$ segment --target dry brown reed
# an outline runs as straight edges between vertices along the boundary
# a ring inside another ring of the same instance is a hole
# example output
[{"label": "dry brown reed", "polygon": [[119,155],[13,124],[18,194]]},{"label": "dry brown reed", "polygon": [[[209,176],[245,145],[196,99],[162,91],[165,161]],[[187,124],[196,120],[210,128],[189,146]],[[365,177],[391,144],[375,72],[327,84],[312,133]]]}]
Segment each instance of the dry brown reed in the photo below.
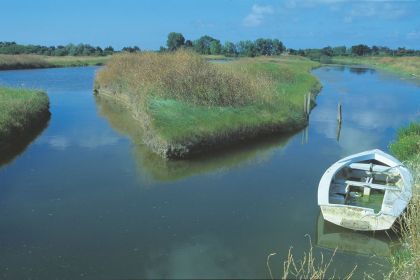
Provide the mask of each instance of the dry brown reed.
[{"label": "dry brown reed", "polygon": [[97,82],[103,87],[109,88],[116,92],[124,90],[136,93],[142,101],[148,96],[152,96],[184,101],[197,105],[212,106],[240,106],[254,104],[262,100],[262,93],[269,83],[267,80],[252,78],[240,71],[236,71],[230,67],[212,64],[197,54],[185,50],[174,53],[166,53],[162,54],[149,52],[133,54],[124,53],[113,57],[108,63],[106,68],[98,73]]}]

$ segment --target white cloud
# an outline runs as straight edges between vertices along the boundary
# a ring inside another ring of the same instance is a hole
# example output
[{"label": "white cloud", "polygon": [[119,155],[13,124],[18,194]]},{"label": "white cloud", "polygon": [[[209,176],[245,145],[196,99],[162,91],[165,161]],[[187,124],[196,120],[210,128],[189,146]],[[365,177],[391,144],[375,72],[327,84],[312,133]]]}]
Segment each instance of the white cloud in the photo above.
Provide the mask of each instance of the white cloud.
[{"label": "white cloud", "polygon": [[416,39],[420,39],[420,30],[414,30],[410,32],[409,31],[406,35],[406,38],[410,40]]},{"label": "white cloud", "polygon": [[250,14],[246,16],[243,20],[243,25],[250,27],[255,27],[260,25],[264,19],[266,15],[273,14],[274,12],[273,8],[268,5],[266,6],[255,4],[252,7],[251,12]]}]

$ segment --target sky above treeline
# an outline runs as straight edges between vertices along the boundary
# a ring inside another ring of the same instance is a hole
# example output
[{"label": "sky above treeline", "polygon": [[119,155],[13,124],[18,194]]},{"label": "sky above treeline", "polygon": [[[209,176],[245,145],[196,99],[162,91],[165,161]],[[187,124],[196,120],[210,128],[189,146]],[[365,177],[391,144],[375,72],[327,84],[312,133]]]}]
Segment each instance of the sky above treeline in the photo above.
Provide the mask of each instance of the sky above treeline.
[{"label": "sky above treeline", "polygon": [[59,0],[15,1],[0,0],[0,41],[15,41],[22,44],[58,45],[72,43],[87,43],[104,47],[111,45],[117,49],[127,46],[137,45],[142,49],[157,49],[166,43],[167,34],[172,31],[180,32],[188,39],[196,39],[203,35],[209,35],[223,41],[254,40],[261,37],[268,38],[279,38],[288,48],[318,48],[326,46],[352,45],[361,43],[374,45],[420,49],[420,0],[393,1],[369,0],[352,1],[348,0],[268,0],[264,1],[246,0],[119,0],[71,0],[63,1]]}]

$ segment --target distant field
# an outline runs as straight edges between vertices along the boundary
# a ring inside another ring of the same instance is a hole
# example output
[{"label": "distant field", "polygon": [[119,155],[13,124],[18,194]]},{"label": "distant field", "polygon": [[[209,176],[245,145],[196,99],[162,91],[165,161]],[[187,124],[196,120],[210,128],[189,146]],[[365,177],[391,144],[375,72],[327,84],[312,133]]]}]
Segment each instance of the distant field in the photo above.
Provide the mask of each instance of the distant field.
[{"label": "distant field", "polygon": [[304,126],[307,122],[303,110],[304,96],[310,92],[317,93],[320,88],[319,81],[308,72],[318,63],[298,57],[273,57],[243,58],[227,63],[218,64],[207,62],[205,58],[191,52],[182,51],[174,53],[159,54],[153,53],[115,55],[98,74],[96,80],[96,91],[101,95],[114,98],[127,105],[143,130],[147,132],[144,141],[155,152],[165,157],[178,158],[227,144],[238,140],[275,132],[295,130]]},{"label": "distant field", "polygon": [[30,55],[0,55],[0,70],[27,69],[38,68],[61,67],[82,66],[99,65],[103,65],[109,60],[110,56],[103,56],[99,57],[89,56],[52,56]]},{"label": "distant field", "polygon": [[334,57],[332,60],[333,63],[346,64],[359,64],[363,65],[370,66],[381,69],[404,75],[409,76],[420,78],[420,57],[416,56],[408,57],[383,57],[370,56],[366,57]]}]

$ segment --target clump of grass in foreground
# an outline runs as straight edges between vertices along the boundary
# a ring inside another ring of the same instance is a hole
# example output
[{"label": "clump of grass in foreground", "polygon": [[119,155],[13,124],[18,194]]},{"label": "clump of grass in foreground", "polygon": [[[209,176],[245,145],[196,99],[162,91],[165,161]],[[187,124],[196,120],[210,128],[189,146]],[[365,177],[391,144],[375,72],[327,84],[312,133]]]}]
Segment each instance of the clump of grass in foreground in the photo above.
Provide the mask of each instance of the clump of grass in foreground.
[{"label": "clump of grass in foreground", "polygon": [[409,125],[408,127],[400,129],[397,139],[390,147],[391,151],[408,166],[413,176],[413,194],[412,199],[405,213],[401,219],[401,237],[403,245],[402,249],[393,254],[391,258],[391,262],[393,266],[392,270],[388,277],[391,279],[418,279],[420,276],[420,214],[419,210],[420,204],[420,123],[416,122]]},{"label": "clump of grass in foreground", "polygon": [[[318,279],[338,279],[334,272],[332,276],[327,275],[329,270],[336,252],[335,250],[329,259],[324,259],[324,256],[321,252],[320,259],[316,259],[314,255],[312,243],[309,238],[310,245],[309,252],[304,252],[302,259],[296,260],[292,253],[292,248],[289,249],[287,260],[284,261],[283,266],[283,274],[281,279],[309,279],[313,280]],[[273,277],[270,266],[270,257],[277,253],[271,253],[267,258],[267,266],[271,279],[273,279]],[[352,271],[342,278],[346,280],[351,278],[353,274],[357,267],[356,265]]]},{"label": "clump of grass in foreground", "polygon": [[381,57],[374,56],[372,57],[334,57],[332,60],[333,63],[348,64],[361,64],[375,67],[381,69],[396,73],[401,74],[408,76],[412,76],[420,78],[420,57],[416,56],[410,57],[389,57],[391,56]]},{"label": "clump of grass in foreground", "polygon": [[7,141],[11,137],[16,134],[22,133],[38,120],[49,114],[49,101],[47,95],[44,93],[39,91],[16,88],[0,88],[0,145],[3,141]]},{"label": "clump of grass in foreground", "polygon": [[186,51],[180,51],[175,53],[156,54],[158,53],[122,54],[113,57],[104,69],[98,73],[96,80],[96,91],[105,96],[112,96],[127,104],[135,117],[146,132],[145,143],[156,152],[166,157],[181,157],[226,143],[267,133],[292,130],[303,126],[307,123],[303,111],[303,96],[312,90],[319,89],[319,83],[308,71],[317,64],[307,60],[255,59],[244,59],[222,65],[209,63],[199,55]]}]

